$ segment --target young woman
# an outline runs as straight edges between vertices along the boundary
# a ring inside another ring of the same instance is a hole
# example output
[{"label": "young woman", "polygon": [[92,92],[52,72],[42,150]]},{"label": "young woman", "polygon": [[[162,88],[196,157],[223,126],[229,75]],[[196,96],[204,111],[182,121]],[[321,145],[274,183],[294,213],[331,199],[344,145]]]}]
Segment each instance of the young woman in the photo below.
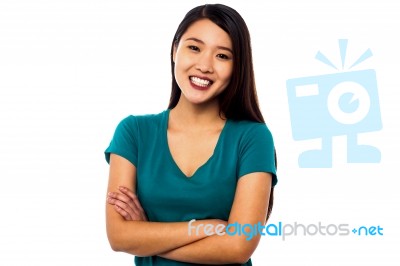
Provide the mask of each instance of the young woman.
[{"label": "young woman", "polygon": [[179,26],[173,40],[171,49],[172,91],[168,109],[158,114],[127,117],[121,121],[105,154],[110,166],[110,170],[106,209],[107,231],[112,250],[135,254],[135,265],[186,265],[211,264],[252,265],[250,257],[260,241],[260,233],[248,238],[249,234],[235,234],[225,229],[225,225],[264,225],[272,208],[273,186],[277,183],[273,139],[265,123],[257,103],[249,33],[243,18],[232,8],[220,4],[199,6],[189,11]]}]

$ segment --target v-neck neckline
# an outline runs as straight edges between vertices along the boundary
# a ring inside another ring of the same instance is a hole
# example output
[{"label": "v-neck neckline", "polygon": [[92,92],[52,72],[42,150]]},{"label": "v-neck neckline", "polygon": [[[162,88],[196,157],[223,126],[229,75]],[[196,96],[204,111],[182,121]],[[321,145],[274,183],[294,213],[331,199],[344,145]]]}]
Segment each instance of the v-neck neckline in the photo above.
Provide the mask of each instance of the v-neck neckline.
[{"label": "v-neck neckline", "polygon": [[178,165],[173,157],[169,146],[168,137],[168,125],[169,121],[170,109],[167,109],[165,114],[164,129],[164,136],[165,144],[168,156],[171,161],[180,174],[187,180],[190,180],[194,178],[201,168],[205,167],[213,158],[219,149],[220,144],[221,140],[224,135],[230,119],[226,119],[225,123],[218,137],[218,139],[213,151],[213,152],[209,158],[202,164],[196,168],[196,169],[191,176],[187,176]]}]

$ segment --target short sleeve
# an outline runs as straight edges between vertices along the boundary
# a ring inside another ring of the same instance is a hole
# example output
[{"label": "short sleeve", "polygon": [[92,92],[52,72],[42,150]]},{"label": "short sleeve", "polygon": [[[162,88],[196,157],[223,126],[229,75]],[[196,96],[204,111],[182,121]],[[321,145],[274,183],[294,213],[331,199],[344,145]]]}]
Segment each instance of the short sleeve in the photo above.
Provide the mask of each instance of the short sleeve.
[{"label": "short sleeve", "polygon": [[240,146],[239,159],[238,170],[239,178],[247,174],[254,172],[266,172],[271,173],[273,178],[272,182],[272,186],[275,186],[277,182],[276,168],[275,161],[275,151],[273,139],[271,133],[267,127],[264,123],[258,123],[252,125],[250,129],[245,133],[241,141]]},{"label": "short sleeve", "polygon": [[137,122],[134,116],[128,116],[119,123],[115,131],[112,139],[108,147],[105,151],[105,157],[107,162],[110,163],[110,154],[113,153],[125,158],[126,159],[136,166],[138,158],[138,131]]}]

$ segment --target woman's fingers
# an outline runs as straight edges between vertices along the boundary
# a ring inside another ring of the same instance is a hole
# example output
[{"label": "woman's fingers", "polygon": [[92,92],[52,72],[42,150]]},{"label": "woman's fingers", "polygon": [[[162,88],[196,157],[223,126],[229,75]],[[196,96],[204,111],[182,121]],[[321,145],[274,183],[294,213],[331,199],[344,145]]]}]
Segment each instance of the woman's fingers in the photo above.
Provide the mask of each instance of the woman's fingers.
[{"label": "woman's fingers", "polygon": [[116,198],[110,196],[108,197],[107,198],[107,202],[110,204],[114,205],[114,207],[117,211],[120,214],[127,220],[133,220],[135,216],[136,217],[140,216],[140,214],[139,212],[135,212],[129,205],[122,201]]},{"label": "woman's fingers", "polygon": [[123,216],[125,220],[133,220],[131,215],[126,211],[117,205],[114,205],[114,209],[122,216]]},{"label": "woman's fingers", "polygon": [[147,217],[146,217],[144,209],[143,209],[137,196],[129,189],[125,187],[121,186],[120,185],[119,190],[132,200],[135,205],[135,206],[140,213],[142,220],[147,221]]},{"label": "woman's fingers", "polygon": [[129,189],[125,187],[121,186],[120,188],[119,186],[120,191],[123,193],[133,201],[133,202],[140,211],[144,212],[144,211],[139,201],[137,196]]},{"label": "woman's fingers", "polygon": [[124,218],[128,217],[128,219],[134,220],[138,220],[147,221],[147,218],[145,212],[142,207],[138,198],[131,190],[126,187],[121,186],[118,190],[122,193],[114,192],[109,192],[107,200],[109,203],[118,207],[120,211],[119,212]]},{"label": "woman's fingers", "polygon": [[[130,220],[147,220],[141,207],[137,207],[137,205],[131,197],[125,194],[123,194],[116,192],[110,192],[108,193],[107,202],[117,207],[122,211],[117,212],[119,213],[126,219],[127,216]],[[118,210],[117,208],[115,209]]]},{"label": "woman's fingers", "polygon": [[127,204],[133,204],[133,200],[129,197],[127,195],[116,192],[109,192],[108,195],[109,198],[121,201],[126,203]]}]

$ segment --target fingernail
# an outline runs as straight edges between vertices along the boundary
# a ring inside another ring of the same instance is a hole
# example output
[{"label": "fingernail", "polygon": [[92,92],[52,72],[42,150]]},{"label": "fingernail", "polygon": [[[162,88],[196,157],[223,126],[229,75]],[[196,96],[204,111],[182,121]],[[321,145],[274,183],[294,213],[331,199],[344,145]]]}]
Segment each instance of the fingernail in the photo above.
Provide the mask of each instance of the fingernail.
[{"label": "fingernail", "polygon": [[120,186],[119,189],[124,190],[125,190],[125,187]]}]

